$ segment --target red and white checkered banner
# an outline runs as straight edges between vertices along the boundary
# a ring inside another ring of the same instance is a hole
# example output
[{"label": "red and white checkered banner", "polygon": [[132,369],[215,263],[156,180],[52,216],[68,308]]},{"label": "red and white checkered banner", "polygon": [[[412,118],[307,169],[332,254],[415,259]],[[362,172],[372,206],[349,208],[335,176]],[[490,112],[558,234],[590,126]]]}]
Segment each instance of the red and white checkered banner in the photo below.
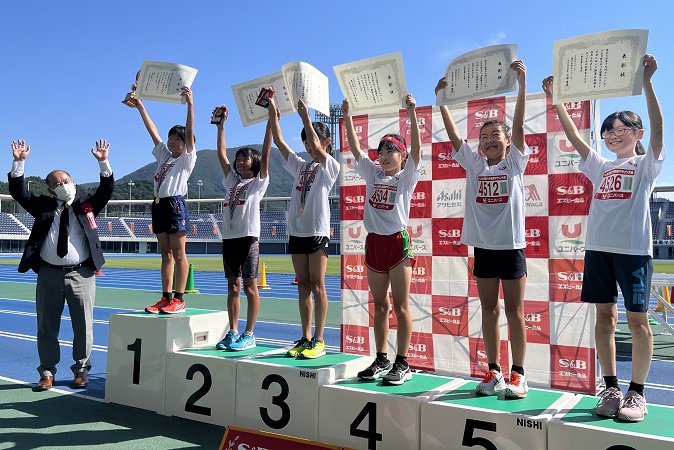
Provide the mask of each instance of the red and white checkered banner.
[{"label": "red and white checkered banner", "polygon": [[[591,183],[578,170],[580,156],[567,140],[555,112],[548,99],[542,93],[527,95],[526,140],[532,152],[524,177],[526,201],[526,250],[528,273],[524,304],[528,341],[525,367],[528,379],[532,384],[595,394],[596,366],[594,344],[595,308],[580,302],[587,218],[592,190]],[[422,139],[423,169],[413,197],[408,228],[416,261],[411,287],[410,306],[413,317],[413,332],[408,357],[411,367],[456,375],[482,377],[488,368],[482,338],[480,301],[472,272],[473,250],[460,242],[465,202],[473,200],[466,198],[466,172],[451,156],[452,146],[444,127],[439,108],[429,106],[416,108]],[[362,223],[366,191],[363,178],[354,170],[354,159],[350,152],[342,121],[340,125],[341,167],[342,352],[374,355],[373,300],[369,292],[364,258],[365,230]],[[514,96],[483,99],[450,108],[462,136],[476,149],[480,127],[485,120],[498,119],[511,123],[516,100]],[[353,121],[362,149],[369,149],[370,158],[376,161],[378,140],[386,133],[400,133],[410,142],[407,111],[402,110],[397,113],[355,116]],[[566,104],[585,141],[590,142],[592,126],[590,102]],[[501,313],[501,367],[510,368],[508,331],[505,315]],[[397,322],[392,307],[390,313],[389,354],[395,354]]]}]

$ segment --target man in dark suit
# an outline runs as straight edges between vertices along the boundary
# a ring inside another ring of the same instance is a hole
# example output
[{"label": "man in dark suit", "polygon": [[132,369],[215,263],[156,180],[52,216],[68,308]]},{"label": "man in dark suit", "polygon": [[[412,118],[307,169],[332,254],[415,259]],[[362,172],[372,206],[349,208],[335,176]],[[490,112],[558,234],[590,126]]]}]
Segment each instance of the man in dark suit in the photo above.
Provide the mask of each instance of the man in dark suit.
[{"label": "man in dark suit", "polygon": [[99,270],[105,261],[97,231],[96,217],[106,205],[113,193],[114,181],[108,159],[109,144],[102,139],[90,150],[100,165],[100,184],[94,194],[75,198],[76,187],[69,174],[61,170],[52,171],[46,179],[50,196],[35,196],[26,190],[24,182],[24,163],[30,152],[24,141],[11,142],[14,160],[9,175],[9,189],[11,195],[35,220],[18,268],[19,272],[23,273],[31,269],[37,273],[36,303],[37,321],[37,342],[40,365],[37,369],[41,377],[35,388],[36,392],[52,388],[60,356],[58,337],[64,305],[67,301],[73,329],[73,358],[75,363],[70,367],[74,374],[73,388],[84,388],[88,386],[88,375],[93,338],[93,311],[95,296],[95,271]]}]

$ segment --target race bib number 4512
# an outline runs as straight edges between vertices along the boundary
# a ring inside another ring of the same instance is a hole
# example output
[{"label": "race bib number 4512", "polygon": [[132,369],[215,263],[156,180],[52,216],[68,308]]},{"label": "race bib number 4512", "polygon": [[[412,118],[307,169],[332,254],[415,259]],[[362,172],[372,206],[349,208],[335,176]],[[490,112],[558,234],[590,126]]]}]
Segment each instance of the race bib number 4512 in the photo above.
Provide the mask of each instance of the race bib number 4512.
[{"label": "race bib number 4512", "polygon": [[509,192],[508,178],[507,175],[496,175],[492,176],[478,176],[478,188],[476,200],[477,203],[490,204],[499,204],[508,202]]}]

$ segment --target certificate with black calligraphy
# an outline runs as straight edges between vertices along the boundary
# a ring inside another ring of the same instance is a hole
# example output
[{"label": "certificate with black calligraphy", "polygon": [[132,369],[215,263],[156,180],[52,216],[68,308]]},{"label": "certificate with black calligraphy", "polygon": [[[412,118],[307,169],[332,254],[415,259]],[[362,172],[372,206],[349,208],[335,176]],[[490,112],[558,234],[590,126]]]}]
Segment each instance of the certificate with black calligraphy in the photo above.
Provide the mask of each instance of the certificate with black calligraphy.
[{"label": "certificate with black calligraphy", "polygon": [[234,85],[232,85],[232,89],[235,99],[240,118],[244,127],[267,120],[268,118],[268,110],[255,104],[262,88],[272,87],[274,91],[274,96],[277,105],[282,115],[292,114],[295,110],[286,88],[283,73],[279,71],[256,79]]},{"label": "certificate with black calligraphy", "polygon": [[581,36],[554,42],[553,74],[554,78],[552,101],[555,104],[594,99],[637,95],[641,95],[643,75],[642,57],[646,54],[648,30],[617,30]]},{"label": "certificate with black calligraphy", "polygon": [[172,103],[184,104],[185,100],[182,95],[182,87],[186,86],[190,87],[194,80],[198,71],[191,67],[173,63],[145,60],[139,73],[136,92],[136,97],[143,100],[151,100]]},{"label": "certificate with black calligraphy", "polygon": [[401,52],[389,54],[336,66],[334,68],[340,87],[344,96],[349,102],[350,113],[354,115],[375,111],[390,110],[396,110],[404,107],[404,101],[408,93]]},{"label": "certificate with black calligraphy", "polygon": [[297,102],[300,98],[306,103],[307,107],[315,109],[328,116],[330,115],[328,77],[314,67],[307,63],[303,62],[291,62],[283,66],[282,71],[285,81],[286,88],[288,89],[294,107],[296,107]]},{"label": "certificate with black calligraphy", "polygon": [[268,110],[255,104],[262,87],[272,87],[274,91],[274,97],[279,108],[281,116],[296,112],[297,101],[302,98],[308,107],[329,115],[329,91],[328,78],[317,69],[309,64],[302,62],[292,62],[284,65],[281,71],[239,84],[233,85],[232,89],[242,123],[244,127],[268,120]]},{"label": "certificate with black calligraphy", "polygon": [[517,79],[515,74],[510,68],[510,64],[517,59],[517,44],[504,44],[481,48],[464,54],[451,61],[446,70],[445,77],[448,84],[446,88],[437,93],[436,105],[443,105],[459,103],[514,91],[517,86]]}]

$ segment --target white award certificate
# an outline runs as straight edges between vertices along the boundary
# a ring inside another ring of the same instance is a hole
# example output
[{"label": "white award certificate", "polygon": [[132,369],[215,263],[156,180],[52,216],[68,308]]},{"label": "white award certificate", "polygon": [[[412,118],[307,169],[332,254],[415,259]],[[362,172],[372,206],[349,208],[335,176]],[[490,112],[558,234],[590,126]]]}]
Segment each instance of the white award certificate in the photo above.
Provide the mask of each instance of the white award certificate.
[{"label": "white award certificate", "polygon": [[642,90],[643,72],[642,58],[646,53],[648,30],[616,30],[571,38],[554,42],[553,67],[554,82],[552,100],[553,104],[586,100],[634,95],[640,95]]},{"label": "white award certificate", "polygon": [[516,73],[510,69],[510,64],[517,59],[517,44],[504,44],[481,48],[464,54],[451,61],[446,70],[445,77],[448,84],[446,88],[437,93],[436,105],[445,105],[459,103],[514,91],[517,87],[517,80]]},{"label": "white award certificate", "polygon": [[268,110],[255,104],[262,88],[271,86],[274,91],[274,98],[282,116],[296,112],[297,99],[303,99],[308,107],[329,115],[329,93],[328,78],[311,65],[303,62],[292,62],[283,66],[282,71],[273,73],[253,80],[233,85],[232,89],[242,123],[244,127],[268,120]]},{"label": "white award certificate", "polygon": [[401,52],[390,54],[335,66],[334,70],[343,94],[349,103],[350,114],[355,115],[373,111],[396,110],[404,106],[405,99],[408,93]]},{"label": "white award certificate", "polygon": [[171,103],[184,104],[185,101],[181,94],[183,86],[191,86],[197,74],[198,70],[188,66],[172,63],[145,60],[142,65],[137,84],[136,97],[143,100],[152,100]]}]

